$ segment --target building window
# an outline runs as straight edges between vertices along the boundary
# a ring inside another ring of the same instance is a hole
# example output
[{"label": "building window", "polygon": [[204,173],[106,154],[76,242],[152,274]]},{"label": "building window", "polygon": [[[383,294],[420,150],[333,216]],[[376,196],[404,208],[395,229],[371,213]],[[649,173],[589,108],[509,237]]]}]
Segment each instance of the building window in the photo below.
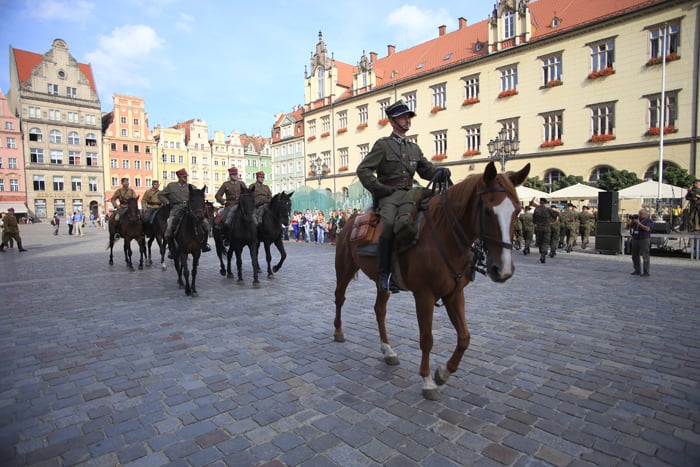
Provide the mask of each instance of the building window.
[{"label": "building window", "polygon": [[192,156],[191,159],[191,164],[196,165],[197,163],[197,158],[196,156]]},{"label": "building window", "polygon": [[79,114],[76,112],[67,112],[67,118],[68,122],[73,123],[79,123]]},{"label": "building window", "polygon": [[609,173],[615,169],[609,166],[601,166],[594,169],[591,173],[589,179],[589,183],[594,186],[597,186],[600,180],[605,174]]},{"label": "building window", "polygon": [[432,97],[433,109],[437,109],[441,110],[446,108],[446,83],[442,83],[431,87],[432,91]]},{"label": "building window", "polygon": [[135,187],[138,188],[142,186],[141,179],[138,177],[137,176],[134,180]]},{"label": "building window", "polygon": [[133,126],[138,126],[139,124],[139,120],[138,118],[134,118],[133,121]]},{"label": "building window", "polygon": [[110,168],[114,169],[118,168],[118,160],[116,159],[111,159],[110,162]]},{"label": "building window", "polygon": [[49,111],[49,120],[56,121],[61,121],[61,113],[59,110],[51,109]]},{"label": "building window", "polygon": [[120,119],[120,123],[124,125],[128,124],[127,123],[127,119],[126,116],[121,116]]},{"label": "building window", "polygon": [[119,181],[118,177],[113,176],[112,178],[111,176],[111,186],[114,187],[119,185]]},{"label": "building window", "polygon": [[479,98],[479,76],[477,75],[467,77],[463,78],[464,86],[464,96],[463,96],[465,104],[477,102]]},{"label": "building window", "polygon": [[[17,169],[17,158],[13,157],[8,157],[8,168],[11,169]],[[1,166],[1,158],[0,160],[0,168]]]},{"label": "building window", "polygon": [[86,164],[87,166],[96,167],[98,166],[98,154],[93,152],[87,152],[86,155]]},{"label": "building window", "polygon": [[13,192],[19,192],[19,181],[16,179],[10,179],[10,191]]},{"label": "building window", "polygon": [[77,96],[77,88],[73,87],[67,87],[66,90],[66,96],[70,98],[76,98]]},{"label": "building window", "polygon": [[69,165],[80,165],[80,152],[76,151],[69,151],[69,162],[68,160]]},{"label": "building window", "polygon": [[500,69],[500,86],[501,92],[512,91],[516,91],[518,83],[518,74],[517,65],[513,65],[508,67]]},{"label": "building window", "polygon": [[668,25],[660,25],[649,29],[650,41],[650,59],[659,59],[664,56],[668,57],[672,55],[679,56],[680,34],[680,23],[673,23]]},{"label": "building window", "polygon": [[402,96],[405,104],[408,106],[409,110],[413,111],[414,113],[416,112],[417,104],[417,100],[416,93],[414,92],[409,92],[411,93],[406,93]]},{"label": "building window", "polygon": [[46,190],[45,181],[45,177],[42,175],[33,175],[33,190],[36,191],[44,191]]},{"label": "building window", "polygon": [[129,151],[128,144],[122,144],[122,152],[127,152]]},{"label": "building window", "polygon": [[75,192],[79,192],[82,191],[82,184],[81,177],[79,176],[72,176],[71,179],[71,190]]},{"label": "building window", "polygon": [[564,173],[557,169],[553,169],[546,172],[544,178],[544,183],[547,188],[547,192],[551,192],[557,189],[557,184],[565,177]]},{"label": "building window", "polygon": [[315,119],[309,121],[309,134],[310,138],[311,136],[315,137],[316,135],[316,121]]},{"label": "building window", "polygon": [[141,168],[141,161],[139,160],[135,160],[134,163],[134,169],[140,170]]},{"label": "building window", "polygon": [[85,124],[88,125],[92,125],[92,126],[96,125],[96,116],[93,114],[88,114],[86,115],[85,116]]},{"label": "building window", "polygon": [[433,157],[440,156],[446,157],[447,152],[447,130],[441,130],[439,131],[433,132]]},{"label": "building window", "polygon": [[328,116],[321,117],[322,134],[326,134],[330,133],[330,117]]},{"label": "building window", "polygon": [[0,192],[4,192],[5,190],[5,180],[4,178],[0,178]]},{"label": "building window", "polygon": [[98,192],[98,186],[97,177],[89,177],[88,183],[89,185],[89,192],[94,193]]},{"label": "building window", "polygon": [[347,115],[347,111],[342,111],[338,113],[338,125],[339,129],[347,129],[348,121]]},{"label": "building window", "polygon": [[361,162],[366,157],[369,152],[370,149],[369,144],[362,144],[358,146],[360,158]]},{"label": "building window", "polygon": [[134,153],[140,153],[140,145],[136,144],[134,146]]},{"label": "building window", "polygon": [[501,125],[506,131],[506,138],[512,140],[519,139],[519,124],[518,119],[509,119],[500,121]]},{"label": "building window", "polygon": [[592,140],[596,140],[598,136],[610,136],[614,135],[615,123],[615,103],[604,103],[590,106],[591,114],[591,134]]},{"label": "building window", "polygon": [[556,111],[542,114],[543,122],[543,145],[558,145],[562,144],[563,122],[563,111]]},{"label": "building window", "polygon": [[94,133],[88,133],[85,138],[86,142],[86,146],[96,147],[97,145],[97,139]]},{"label": "building window", "polygon": [[63,176],[53,176],[53,191],[64,191],[64,180]]},{"label": "building window", "polygon": [[59,87],[57,84],[47,83],[47,92],[49,95],[53,95],[58,96],[59,92]]},{"label": "building window", "polygon": [[45,162],[44,159],[44,150],[39,148],[30,148],[30,162],[33,163],[42,164]]},{"label": "building window", "polygon": [[362,105],[358,107],[358,123],[361,125],[367,125],[368,123],[368,106],[366,105]]},{"label": "building window", "polygon": [[542,58],[543,81],[542,86],[554,86],[561,84],[562,76],[562,54],[558,54],[548,57]]},{"label": "building window", "polygon": [[72,131],[68,133],[68,144],[71,144],[76,145],[80,144],[80,138],[77,132],[73,131]]},{"label": "building window", "polygon": [[13,130],[13,122],[9,121],[6,121],[5,124],[5,129],[8,130]]},{"label": "building window", "polygon": [[28,108],[29,118],[33,118],[40,119],[41,117],[41,111],[39,107],[29,106]]},{"label": "building window", "polygon": [[607,39],[590,45],[591,53],[591,72],[595,72],[607,69],[608,68],[614,68],[614,39]]},{"label": "building window", "polygon": [[151,170],[152,168],[152,164],[150,160],[146,160],[148,161],[145,161],[145,169],[147,170]]},{"label": "building window", "polygon": [[50,163],[53,164],[63,164],[63,151],[59,150],[51,150],[50,153]]},{"label": "building window", "polygon": [[481,138],[480,129],[480,125],[472,125],[474,126],[465,127],[465,151],[464,155],[466,156],[479,154],[481,145],[480,138]]},{"label": "building window", "polygon": [[162,173],[162,176],[163,180],[167,180],[168,178],[168,172],[164,170]]},{"label": "building window", "polygon": [[665,133],[676,130],[678,91],[667,91],[665,94],[665,103],[663,111],[663,123],[661,119],[662,108],[661,93],[647,96],[649,109],[648,114],[649,130],[663,128]]},{"label": "building window", "polygon": [[339,158],[340,166],[342,167],[346,167],[346,169],[349,165],[349,160],[348,149],[346,148],[340,148],[339,151]]},{"label": "building window", "polygon": [[386,109],[390,104],[390,99],[386,99],[378,100],[379,110],[378,120],[381,120],[387,118],[385,111]]},{"label": "building window", "polygon": [[170,162],[173,163],[177,162],[176,161],[176,155],[172,154],[171,154],[170,158]]},{"label": "building window", "polygon": [[50,143],[61,144],[62,142],[62,136],[59,130],[54,129],[50,131]]},{"label": "building window", "polygon": [[129,169],[130,167],[130,163],[128,159],[124,159],[123,161],[122,159],[122,168],[125,169]]},{"label": "building window", "polygon": [[122,137],[126,137],[128,136],[127,129],[121,129],[121,135]]},{"label": "building window", "polygon": [[503,16],[504,30],[504,39],[512,39],[515,35],[515,12],[511,10],[505,12]]},{"label": "building window", "polygon": [[42,131],[38,128],[31,128],[29,131],[29,141],[34,142],[39,142],[43,141],[43,136]]},{"label": "building window", "polygon": [[16,139],[17,138],[11,137],[7,137],[6,140],[6,147],[10,149],[15,149],[17,148]]}]

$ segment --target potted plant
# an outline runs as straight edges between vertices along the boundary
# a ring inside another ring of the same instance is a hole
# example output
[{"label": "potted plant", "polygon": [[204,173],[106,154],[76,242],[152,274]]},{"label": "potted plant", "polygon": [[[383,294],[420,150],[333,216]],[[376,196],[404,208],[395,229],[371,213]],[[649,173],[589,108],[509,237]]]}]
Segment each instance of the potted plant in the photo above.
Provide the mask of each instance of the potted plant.
[{"label": "potted plant", "polygon": [[348,170],[348,166],[346,165],[344,166],[342,166],[338,168],[338,172],[343,172]]},{"label": "potted plant", "polygon": [[557,146],[563,145],[563,143],[560,138],[559,140],[557,137],[557,139],[545,141],[539,146],[542,148],[556,147]]},{"label": "potted plant", "polygon": [[498,97],[499,99],[512,96],[518,94],[518,91],[515,89],[509,89],[507,90],[501,91],[498,95]]},{"label": "potted plant", "polygon": [[342,127],[344,128],[340,128],[337,130],[337,134],[341,134],[346,132],[348,131],[346,127]]},{"label": "potted plant", "polygon": [[434,161],[441,161],[445,159],[447,157],[445,153],[439,153],[441,154],[437,154],[433,155],[431,159]]},{"label": "potted plant", "polygon": [[463,101],[462,105],[465,106],[474,104],[479,102],[479,99],[476,97],[471,97],[473,98],[468,98]]},{"label": "potted plant", "polygon": [[308,141],[310,142],[316,139],[316,136],[312,135],[308,137],[307,140]]},{"label": "potted plant", "polygon": [[387,125],[389,123],[389,119],[387,118],[383,118],[378,121],[378,125],[383,126]]},{"label": "potted plant", "polygon": [[463,153],[463,157],[469,157],[477,155],[480,155],[481,153],[480,151],[476,149],[471,149],[473,150],[468,150]]},{"label": "potted plant", "polygon": [[431,113],[434,114],[435,114],[443,110],[441,106],[437,105],[431,109]]}]

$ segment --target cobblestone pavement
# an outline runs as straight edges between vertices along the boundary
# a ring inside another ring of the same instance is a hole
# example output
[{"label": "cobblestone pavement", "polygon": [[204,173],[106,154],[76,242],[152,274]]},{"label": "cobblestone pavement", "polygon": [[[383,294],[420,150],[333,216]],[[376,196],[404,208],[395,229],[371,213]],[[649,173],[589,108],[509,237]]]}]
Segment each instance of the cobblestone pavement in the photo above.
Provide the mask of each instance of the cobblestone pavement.
[{"label": "cobblestone pavement", "polygon": [[[177,288],[174,270],[154,267],[132,272],[125,269],[120,241],[114,266],[107,265],[106,233],[87,227],[85,237],[53,236],[49,224],[20,226],[27,253],[11,250],[0,255],[2,319],[0,323],[0,465],[269,466],[294,465],[317,466],[587,465],[700,466],[700,315],[697,311],[700,263],[685,259],[652,257],[651,278],[632,277],[630,256],[609,256],[577,251],[540,263],[536,255],[516,257],[516,275],[505,284],[494,284],[482,276],[465,289],[472,340],[459,370],[442,390],[442,401],[425,401],[421,394],[417,329],[411,294],[401,292],[389,301],[388,331],[402,364],[388,367],[382,360],[373,311],[374,287],[363,275],[351,285],[344,315],[345,343],[333,343],[333,246],[287,242],[289,258],[273,281],[263,277],[260,289],[252,288],[249,260],[245,261],[247,283],[242,286],[219,275],[215,253],[204,254],[198,277],[199,298],[190,298]],[[433,365],[443,364],[455,346],[455,333],[443,311],[436,309]]]}]

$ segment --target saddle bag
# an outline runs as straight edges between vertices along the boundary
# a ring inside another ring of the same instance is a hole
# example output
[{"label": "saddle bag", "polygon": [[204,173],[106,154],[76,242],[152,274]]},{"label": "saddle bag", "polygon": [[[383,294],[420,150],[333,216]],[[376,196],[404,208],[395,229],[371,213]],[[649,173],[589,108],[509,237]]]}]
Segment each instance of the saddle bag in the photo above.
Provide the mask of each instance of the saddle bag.
[{"label": "saddle bag", "polygon": [[417,187],[410,190],[406,191],[402,199],[397,208],[397,212],[394,224],[394,236],[399,246],[407,245],[414,242],[418,230],[417,223],[418,207],[423,195],[423,188]]},{"label": "saddle bag", "polygon": [[350,236],[350,243],[353,245],[361,245],[378,241],[379,234],[381,233],[377,227],[379,218],[374,212],[362,214],[357,216],[353,224]]}]

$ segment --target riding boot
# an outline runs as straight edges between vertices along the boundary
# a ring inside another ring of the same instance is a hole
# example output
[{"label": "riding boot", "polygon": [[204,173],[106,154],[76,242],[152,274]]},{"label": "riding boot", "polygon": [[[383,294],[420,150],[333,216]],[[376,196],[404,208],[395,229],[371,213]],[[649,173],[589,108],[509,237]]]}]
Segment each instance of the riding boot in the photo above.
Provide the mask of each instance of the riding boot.
[{"label": "riding boot", "polygon": [[391,239],[380,237],[378,247],[378,268],[380,287],[385,292],[397,293],[400,290],[393,280],[390,273],[391,257],[392,252],[391,249],[392,244]]},{"label": "riding boot", "polygon": [[541,253],[540,256],[540,262],[544,264],[546,261],[546,255],[545,253]]},{"label": "riding boot", "polygon": [[22,245],[22,241],[20,240],[18,240],[18,251],[20,252],[24,252],[28,250],[26,249],[24,249]]},{"label": "riding boot", "polygon": [[550,248],[549,256],[550,258],[554,258],[555,254],[556,254],[555,249],[555,248],[551,247],[553,248]]}]

